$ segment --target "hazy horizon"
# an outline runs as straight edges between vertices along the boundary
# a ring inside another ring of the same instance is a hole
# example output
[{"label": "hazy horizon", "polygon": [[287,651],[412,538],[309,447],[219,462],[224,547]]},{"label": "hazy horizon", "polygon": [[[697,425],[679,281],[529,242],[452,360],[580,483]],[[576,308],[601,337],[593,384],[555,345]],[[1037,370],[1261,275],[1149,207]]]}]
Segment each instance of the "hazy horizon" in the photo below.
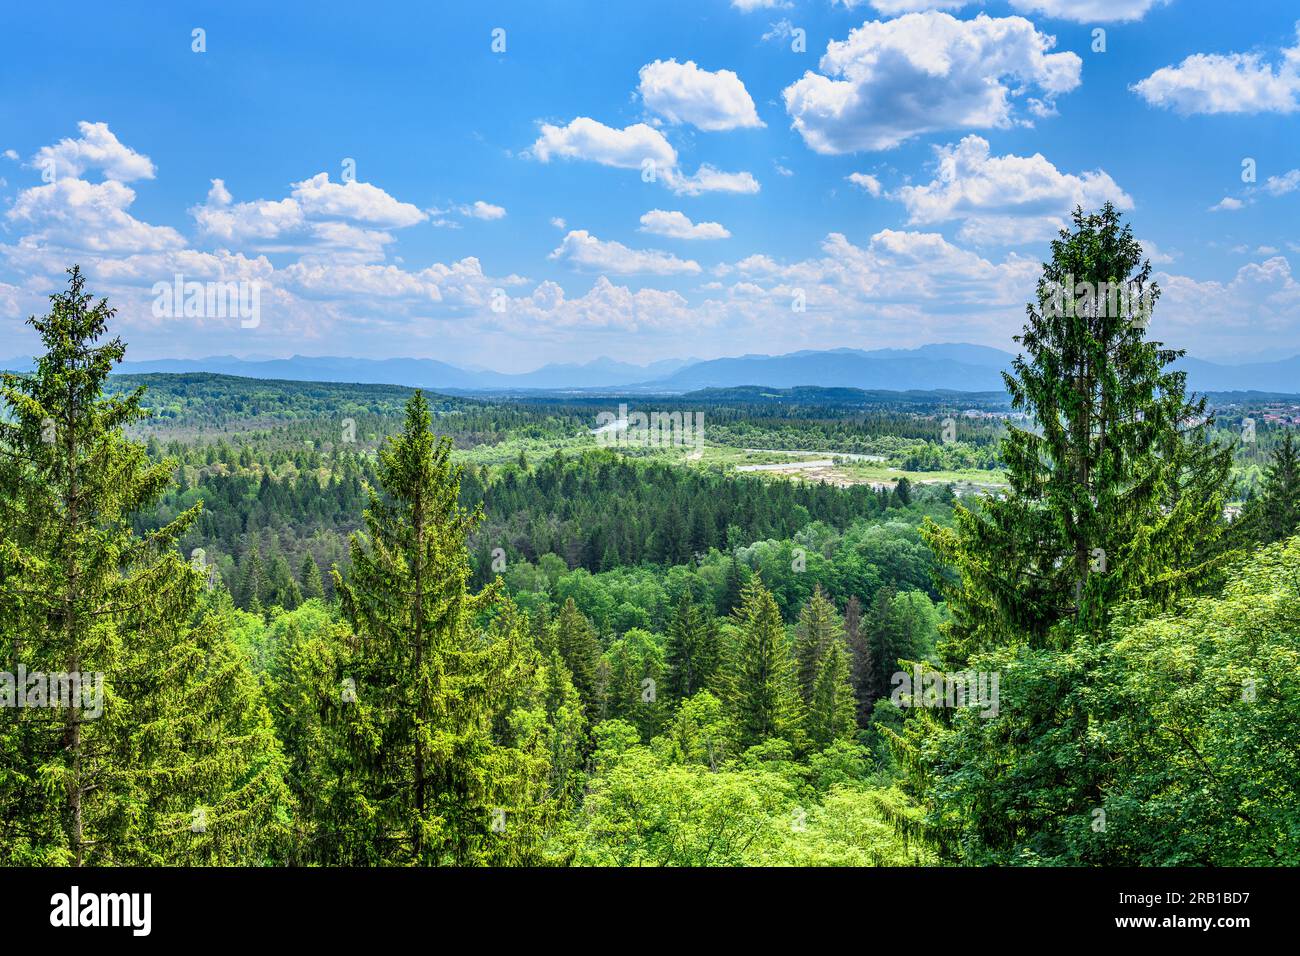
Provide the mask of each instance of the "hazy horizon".
[{"label": "hazy horizon", "polygon": [[[199,14],[163,9],[144,19],[107,9],[91,20],[12,10],[7,98],[0,110],[0,359],[30,351],[36,338],[24,325],[79,262],[94,293],[109,296],[131,360],[306,354],[376,359],[418,356],[512,373],[605,357],[629,364],[840,348],[875,349],[961,341],[1011,350],[1051,240],[1073,208],[1114,203],[1132,224],[1163,291],[1149,334],[1204,360],[1243,362],[1299,351],[1300,287],[1292,275],[1300,171],[1293,115],[1300,107],[1296,14],[1265,8],[1245,17],[1198,0],[1112,0],[1079,13],[1056,0],[973,3],[716,1],[628,9],[617,32],[598,30],[604,7],[579,2],[558,10],[354,9],[295,19],[293,32],[251,29],[241,3]],[[205,305],[191,314],[170,289],[239,282],[248,317]],[[554,65],[583,62],[584,83]]]}]

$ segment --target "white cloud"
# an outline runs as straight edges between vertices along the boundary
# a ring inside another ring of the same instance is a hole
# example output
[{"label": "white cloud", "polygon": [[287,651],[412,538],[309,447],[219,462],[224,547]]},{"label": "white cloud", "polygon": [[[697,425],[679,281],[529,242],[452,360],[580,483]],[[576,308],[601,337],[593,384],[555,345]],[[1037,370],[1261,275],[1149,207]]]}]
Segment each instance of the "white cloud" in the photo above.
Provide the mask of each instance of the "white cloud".
[{"label": "white cloud", "polygon": [[190,212],[203,232],[225,242],[241,242],[251,239],[274,239],[285,233],[303,229],[305,218],[297,201],[289,197],[279,201],[258,200],[233,204],[233,199],[222,179],[213,179],[206,203],[191,208]]},{"label": "white cloud", "polygon": [[554,227],[561,230],[565,229],[567,225],[566,220],[562,217],[552,217],[550,220],[550,224]]},{"label": "white cloud", "polygon": [[880,196],[882,189],[881,183],[875,175],[855,172],[850,174],[845,178],[851,183],[868,192],[871,196],[876,197]]},{"label": "white cloud", "polygon": [[543,124],[540,135],[528,152],[540,162],[548,162],[555,157],[584,160],[618,168],[640,168],[648,159],[659,169],[673,169],[677,163],[677,153],[661,133],[643,122],[618,130],[587,117],[577,117],[564,127]]},{"label": "white cloud", "polygon": [[780,9],[789,8],[793,4],[788,0],[731,0],[731,6],[744,12],[750,12],[761,9]]},{"label": "white cloud", "polygon": [[962,8],[974,0],[832,0],[832,5],[839,4],[851,10],[869,3],[872,7],[885,16],[897,16],[903,14],[933,10],[953,11]]},{"label": "white cloud", "polygon": [[[1111,22],[1128,22],[1140,20],[1154,7],[1168,4],[1173,0],[1008,0],[1010,6],[1018,12],[1088,24]],[[832,4],[839,4],[851,10],[868,4],[884,16],[897,16],[902,14],[932,10],[953,11],[982,2],[984,0],[832,0]]]},{"label": "white cloud", "polygon": [[323,172],[293,185],[292,194],[306,215],[346,218],[381,226],[398,228],[412,225],[425,219],[426,215],[415,206],[397,200],[382,189],[371,184],[358,181],[331,183],[328,172]]},{"label": "white cloud", "polygon": [[1199,280],[1163,273],[1156,275],[1162,294],[1152,321],[1151,332],[1156,338],[1194,349],[1196,354],[1212,356],[1244,352],[1243,344],[1248,342],[1256,350],[1261,343],[1274,343],[1285,356],[1285,347],[1300,337],[1300,288],[1285,257],[1274,256],[1263,261],[1242,266],[1228,282]]},{"label": "white cloud", "polygon": [[1237,211],[1244,207],[1245,203],[1238,199],[1231,197],[1225,197],[1208,210],[1212,212],[1221,211]]},{"label": "white cloud", "polygon": [[889,149],[919,134],[949,129],[1006,128],[1014,122],[1013,98],[1036,86],[1047,103],[1080,84],[1081,59],[1072,52],[1051,53],[1056,38],[1038,32],[1030,21],[1020,17],[992,18],[982,14],[971,20],[958,20],[946,13],[928,12],[881,22],[868,22],[851,32],[845,41],[831,41],[819,64],[820,74],[809,71],[783,91],[786,109],[810,149],[827,154]]},{"label": "white cloud", "polygon": [[1273,176],[1268,178],[1263,187],[1265,191],[1274,196],[1281,196],[1300,189],[1300,169],[1293,169],[1280,176]]},{"label": "white cloud", "polygon": [[52,162],[55,178],[69,177],[78,178],[91,169],[101,170],[105,179],[121,182],[154,178],[155,167],[149,158],[122,144],[105,123],[93,123],[82,121],[77,124],[82,136],[78,139],[64,138],[54,145],[43,147],[33,156],[31,166],[47,170]]},{"label": "white cloud", "polygon": [[1077,23],[1092,24],[1102,22],[1128,22],[1140,20],[1154,7],[1168,4],[1172,0],[1010,0],[1010,5],[1019,12],[1035,13],[1053,18],[1069,20]]},{"label": "white cloud", "polygon": [[1181,114],[1255,113],[1272,112],[1287,114],[1300,109],[1300,44],[1281,50],[1281,62],[1273,66],[1257,53],[1194,54],[1187,57],[1177,66],[1163,67],[1131,87],[1151,105],[1171,109]]},{"label": "white cloud", "polygon": [[640,68],[638,90],[647,108],[674,124],[690,124],[706,131],[721,131],[743,128],[761,127],[765,125],[758,116],[752,98],[735,72],[725,69],[713,72],[699,68],[694,61],[679,63],[674,59],[655,61]]},{"label": "white cloud", "polygon": [[1065,223],[1065,217],[1077,205],[1094,210],[1110,200],[1121,210],[1132,209],[1133,201],[1105,171],[1097,170],[1078,175],[1061,172],[1041,154],[1025,157],[1013,155],[991,156],[988,140],[971,134],[955,145],[936,147],[937,166],[934,180],[926,185],[901,187],[892,197],[904,203],[912,224],[926,225],[962,219],[960,238],[967,242],[1016,244],[1052,238]]},{"label": "white cloud", "polygon": [[497,220],[505,217],[507,213],[504,207],[486,202],[478,199],[472,205],[461,207],[461,214],[483,220]]},{"label": "white cloud", "polygon": [[185,243],[179,233],[170,227],[150,225],[134,218],[127,210],[135,199],[134,190],[114,179],[97,184],[74,178],[60,178],[56,182],[27,189],[19,194],[7,217],[10,221],[28,224],[36,229],[24,238],[30,242],[72,250],[125,254],[145,251],[182,248]]},{"label": "white cloud", "polygon": [[640,231],[672,238],[688,240],[705,240],[730,238],[731,233],[718,222],[704,222],[694,223],[683,212],[654,209],[640,216]]},{"label": "white cloud", "polygon": [[702,164],[693,176],[686,176],[672,169],[667,170],[662,177],[671,190],[676,194],[694,196],[709,192],[722,192],[744,194],[753,194],[760,191],[760,185],[754,176],[747,171],[735,172],[726,172],[719,170],[708,164]]},{"label": "white cloud", "polygon": [[19,155],[13,148],[4,150],[3,155],[4,158],[13,161],[19,161]]},{"label": "white cloud", "polygon": [[683,260],[669,253],[656,250],[635,250],[615,241],[603,241],[584,230],[576,230],[568,233],[548,258],[564,262],[577,268],[619,275],[643,274],[666,275],[697,273],[701,271],[699,264],[691,260]]}]

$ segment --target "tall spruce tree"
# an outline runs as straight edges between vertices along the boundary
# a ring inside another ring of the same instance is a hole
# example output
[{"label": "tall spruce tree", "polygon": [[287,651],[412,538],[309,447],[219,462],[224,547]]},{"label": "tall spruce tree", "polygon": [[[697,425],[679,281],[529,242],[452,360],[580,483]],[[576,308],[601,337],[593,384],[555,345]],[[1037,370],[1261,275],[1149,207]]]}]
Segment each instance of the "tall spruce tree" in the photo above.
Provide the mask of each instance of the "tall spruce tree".
[{"label": "tall spruce tree", "polygon": [[846,642],[852,655],[851,678],[858,709],[858,723],[865,727],[870,717],[875,698],[872,693],[874,674],[873,660],[870,646],[866,638],[861,602],[856,595],[852,595],[845,604],[844,617]]},{"label": "tall spruce tree", "polygon": [[689,591],[684,591],[668,628],[665,652],[666,679],[665,693],[670,699],[677,700],[691,697],[710,686],[714,679],[719,663],[718,636],[715,620],[691,599]]},{"label": "tall spruce tree", "polygon": [[304,600],[323,599],[324,593],[323,578],[318,565],[311,554],[306,554],[304,558],[300,569],[301,591]]},{"label": "tall spruce tree", "polygon": [[1230,462],[1228,452],[1207,440],[1204,399],[1187,399],[1184,373],[1167,368],[1182,354],[1146,340],[1145,330],[1160,292],[1129,226],[1109,203],[1097,215],[1074,211],[1072,228],[1053,241],[1019,341],[1022,351],[1004,377],[1015,409],[1028,413],[1038,430],[1011,426],[1002,447],[1010,488],[1005,497],[984,497],[978,510],[956,507],[954,528],[928,524],[924,535],[941,560],[958,573],[947,594],[953,615],[948,653],[958,660],[976,648],[1022,639],[1034,646],[1045,646],[1055,625],[1065,620],[1092,631],[1104,624],[1113,603],[1124,598],[1165,599],[1210,577],[1215,559],[1207,557],[1219,535]]},{"label": "tall spruce tree", "polygon": [[802,609],[796,629],[795,652],[801,694],[806,704],[811,704],[817,676],[821,666],[823,655],[832,642],[843,637],[844,629],[832,603],[823,593],[819,582]]},{"label": "tall spruce tree", "polygon": [[49,314],[29,319],[46,349],[31,376],[5,375],[1,393],[7,412],[0,416],[0,670],[80,679],[83,693],[50,705],[2,710],[0,728],[0,860],[11,863],[58,865],[260,864],[276,858],[288,809],[281,755],[260,690],[245,659],[224,634],[224,622],[202,612],[202,576],[180,555],[176,542],[200,515],[201,502],[143,538],[132,533],[132,518],[156,504],[173,479],[174,461],[149,461],[143,444],[127,440],[122,429],[148,415],[141,405],[144,389],[104,398],[106,379],[126,350],[119,338],[100,344],[115,310],[86,292],[82,272],[73,266],[66,291],[52,295]]},{"label": "tall spruce tree", "polygon": [[378,475],[383,491],[372,489],[365,517],[366,533],[353,536],[349,577],[333,574],[343,613],[354,631],[357,645],[350,657],[357,706],[341,708],[349,727],[349,749],[361,782],[365,813],[354,824],[369,827],[374,863],[463,864],[495,861],[512,846],[510,815],[529,814],[542,795],[533,758],[492,733],[522,681],[533,679],[518,648],[522,620],[501,636],[476,627],[475,616],[498,605],[499,581],[474,594],[467,588],[471,572],[466,538],[482,514],[459,505],[459,470],[450,463],[451,439],[433,437],[427,400],[418,390],[407,403],[404,430],[379,453]]},{"label": "tall spruce tree", "polygon": [[851,681],[849,652],[842,638],[832,637],[821,655],[808,710],[807,723],[808,736],[816,747],[824,749],[836,740],[852,738],[856,730],[858,708]]},{"label": "tall spruce tree", "polygon": [[598,720],[604,701],[602,678],[600,671],[601,647],[595,629],[570,597],[565,603],[551,625],[553,632],[550,643],[559,652],[570,673],[574,685],[584,703],[588,720]]},{"label": "tall spruce tree", "polygon": [[797,741],[803,714],[794,663],[779,609],[772,594],[763,585],[758,575],[754,575],[743,589],[740,604],[732,618],[734,634],[728,657],[724,688],[730,713],[739,731],[742,746],[751,746],[772,738]]}]

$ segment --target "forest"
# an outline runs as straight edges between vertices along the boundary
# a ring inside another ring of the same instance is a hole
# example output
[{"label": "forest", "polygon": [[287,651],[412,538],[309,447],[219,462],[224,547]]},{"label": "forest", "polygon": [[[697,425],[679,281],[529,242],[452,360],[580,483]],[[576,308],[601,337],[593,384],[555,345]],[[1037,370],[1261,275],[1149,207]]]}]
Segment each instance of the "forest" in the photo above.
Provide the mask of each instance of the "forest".
[{"label": "forest", "polygon": [[[34,326],[46,349],[31,374],[4,374],[0,436],[0,862],[12,866],[934,866],[1293,866],[1300,862],[1300,750],[1300,457],[1288,426],[1262,423],[1242,439],[1250,398],[1236,398],[1224,418],[1171,367],[1178,357],[1126,314],[1045,308],[1062,276],[1155,285],[1131,228],[1107,205],[1054,240],[1003,397],[804,390],[772,399],[742,388],[652,399],[662,409],[704,409],[710,453],[695,461],[675,450],[598,448],[589,429],[609,397],[442,396],[398,387],[263,382],[212,375],[113,376],[127,346],[112,335],[114,311],[75,267]],[[735,470],[745,454],[790,451],[867,456],[888,480],[823,481]],[[100,713],[46,696],[36,675],[76,675],[102,692]],[[985,473],[991,490],[959,495],[944,473]],[[1006,414],[963,419],[959,441],[940,438],[942,422],[972,407]]]}]

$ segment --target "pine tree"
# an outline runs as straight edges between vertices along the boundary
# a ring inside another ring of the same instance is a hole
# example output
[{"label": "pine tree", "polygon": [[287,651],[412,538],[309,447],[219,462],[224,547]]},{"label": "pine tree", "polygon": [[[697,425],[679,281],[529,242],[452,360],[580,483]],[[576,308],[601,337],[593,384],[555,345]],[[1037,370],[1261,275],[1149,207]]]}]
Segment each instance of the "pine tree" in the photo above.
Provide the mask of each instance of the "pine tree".
[{"label": "pine tree", "polygon": [[301,590],[304,600],[323,599],[324,595],[323,579],[319,567],[310,553],[304,556],[300,571]]},{"label": "pine tree", "polygon": [[947,592],[952,615],[950,655],[960,659],[973,650],[1019,639],[1044,647],[1055,625],[1066,620],[1089,632],[1104,624],[1114,603],[1127,597],[1166,600],[1179,591],[1203,583],[1215,569],[1209,555],[1222,528],[1221,515],[1230,462],[1228,452],[1207,440],[1203,399],[1187,400],[1184,373],[1167,369],[1182,353],[1145,340],[1145,327],[1159,293],[1141,249],[1110,203],[1097,215],[1074,211],[1073,226],[1052,243],[1052,260],[1045,265],[1019,341],[1023,351],[1004,376],[1015,410],[1028,412],[1041,431],[1011,427],[1002,447],[1010,490],[1004,498],[985,498],[979,511],[956,507],[954,529],[927,524],[925,537],[941,560],[957,570],[958,580]]},{"label": "pine tree", "polygon": [[541,796],[531,776],[536,768],[532,758],[494,737],[492,730],[521,681],[529,680],[518,647],[520,625],[495,638],[473,626],[474,615],[498,605],[498,582],[476,594],[469,592],[470,563],[466,540],[482,512],[467,512],[459,503],[459,471],[450,463],[451,439],[433,437],[428,403],[418,390],[407,404],[404,431],[379,452],[378,476],[384,493],[371,489],[365,517],[366,534],[353,535],[349,579],[333,573],[343,612],[358,640],[350,661],[358,706],[343,709],[350,726],[349,747],[360,779],[366,813],[355,826],[369,826],[375,862],[466,864],[491,860],[511,843],[509,829],[497,830],[497,823],[510,813],[526,812]]},{"label": "pine tree", "polygon": [[816,747],[824,749],[836,740],[852,738],[856,729],[858,708],[850,678],[849,652],[842,639],[832,638],[820,660],[807,717],[808,736]]},{"label": "pine tree", "polygon": [[666,677],[664,693],[672,700],[688,699],[706,688],[713,682],[719,663],[718,636],[714,620],[692,601],[689,592],[684,591],[673,618],[668,627],[665,654]]},{"label": "pine tree", "polygon": [[200,515],[201,502],[142,538],[132,532],[133,517],[155,506],[173,480],[175,461],[149,461],[144,445],[125,439],[123,428],[147,416],[141,405],[144,388],[105,399],[103,386],[126,350],[119,338],[100,345],[114,310],[85,291],[83,275],[73,266],[67,290],[52,296],[49,315],[29,320],[47,349],[31,376],[6,375],[1,393],[7,409],[0,416],[0,670],[38,672],[81,681],[81,695],[70,694],[57,706],[19,709],[0,728],[0,861],[32,865],[138,865],[269,862],[279,849],[288,797],[283,781],[284,762],[258,685],[240,652],[224,636],[223,622],[202,611],[202,575],[180,555],[176,542]]},{"label": "pine tree", "polygon": [[833,605],[825,596],[819,582],[802,610],[796,629],[795,650],[801,696],[806,704],[811,703],[816,679],[824,652],[831,642],[842,637],[843,627]]},{"label": "pine tree", "polygon": [[733,616],[734,637],[725,674],[725,691],[730,712],[739,730],[742,746],[750,746],[771,738],[796,739],[802,717],[802,711],[794,665],[779,610],[772,595],[755,574],[743,590],[740,604]]}]

